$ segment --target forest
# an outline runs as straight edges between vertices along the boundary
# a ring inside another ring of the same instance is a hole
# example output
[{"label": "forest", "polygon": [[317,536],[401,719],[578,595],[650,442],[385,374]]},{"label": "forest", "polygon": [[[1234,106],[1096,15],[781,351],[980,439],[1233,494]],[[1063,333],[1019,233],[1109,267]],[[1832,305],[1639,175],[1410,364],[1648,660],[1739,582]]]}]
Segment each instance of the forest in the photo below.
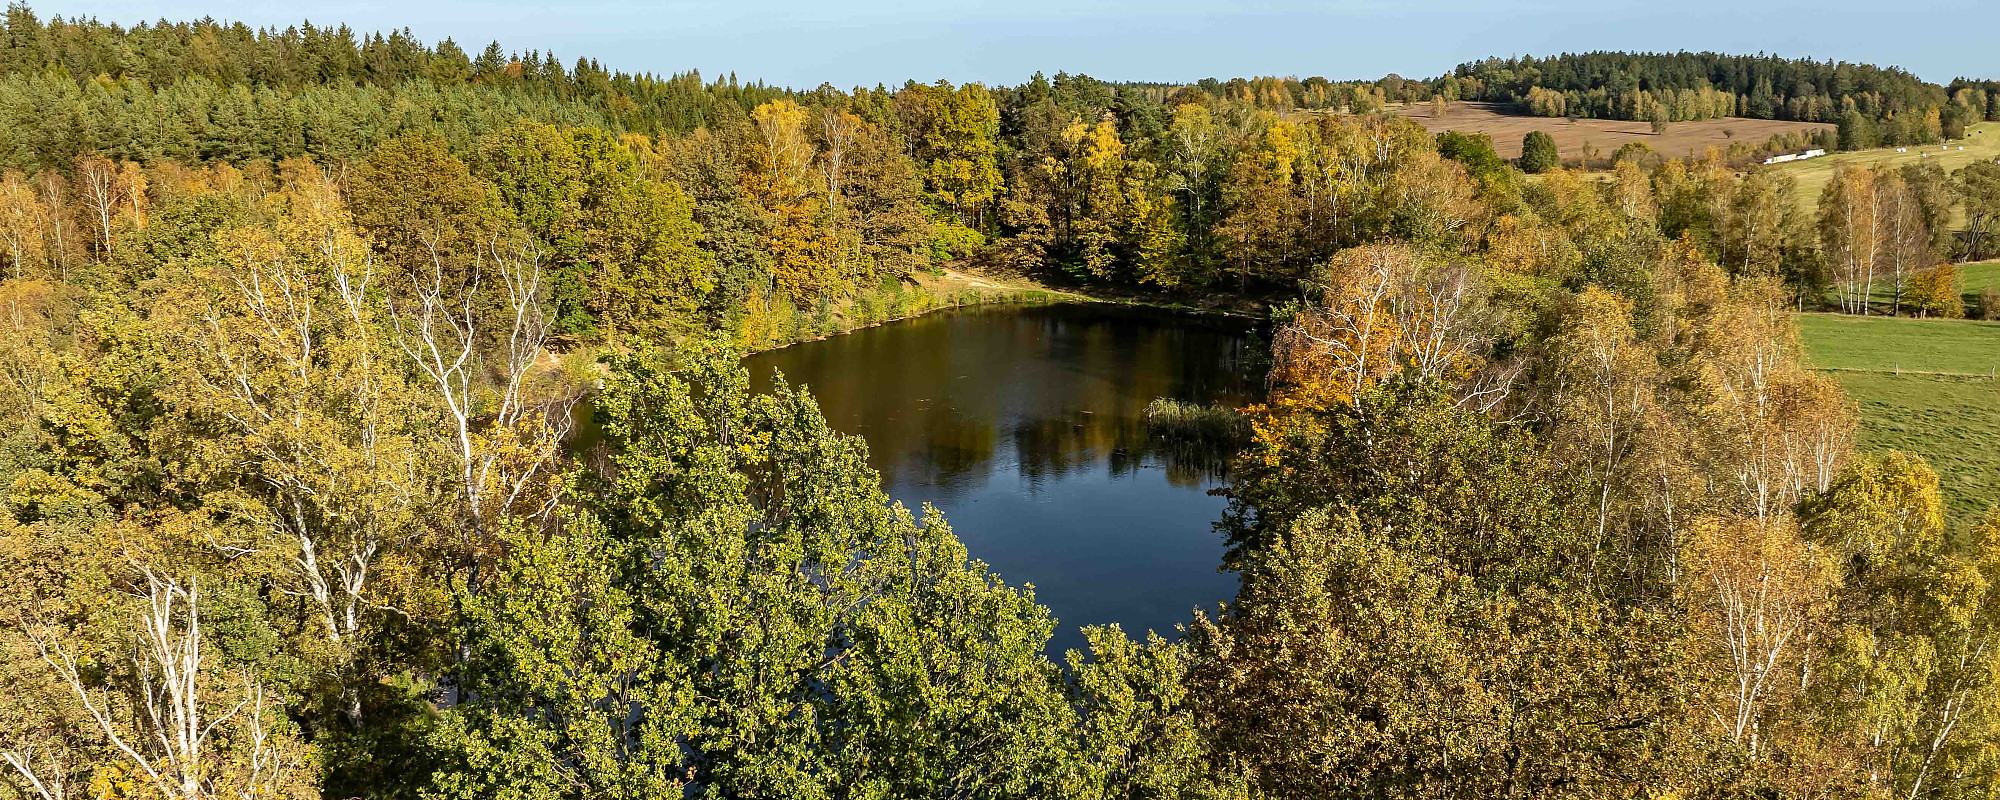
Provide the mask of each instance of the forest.
[{"label": "forest", "polygon": [[[1479,62],[1432,81],[1261,78],[1185,85],[1108,83],[1059,73],[1011,87],[935,84],[799,91],[736,80],[612,73],[591,62],[307,26],[278,31],[208,21],[123,28],[10,6],[0,49],[0,798],[873,798],[1992,797],[2000,782],[2000,514],[1957,519],[1921,457],[1856,451],[1857,404],[1804,361],[1793,312],[1961,316],[1954,260],[1986,253],[2000,214],[2000,167],[1843,169],[1806,214],[1783,173],[1633,151],[1604,173],[1521,169],[1478,136],[1427,133],[1386,103],[1576,93],[1589,113],[1733,92],[1738,115],[1828,115],[1827,98],[1870,123],[1987,118],[1986,83],[1936,87],[1893,69],[1717,56],[1593,56]],[[949,270],[1024,276],[1090,293],[1269,300],[1268,394],[1241,414],[1222,530],[1241,592],[1167,632],[1090,627],[1083,651],[1047,652],[1059,619],[969,554],[940,512],[889,502],[861,439],[835,431],[803,388],[751,393],[742,354],[946,303],[915,280]],[[574,447],[576,410],[587,403],[602,444]]]},{"label": "forest", "polygon": [[[1834,121],[1838,113],[1858,109],[1873,116],[1939,107],[1948,98],[1944,91],[1899,68],[1772,56],[1742,56],[1713,53],[1635,53],[1597,52],[1539,59],[1527,57],[1487,60],[1459,65],[1453,73],[1462,94],[1481,99],[1522,99],[1535,89],[1565,94],[1583,115],[1644,120],[1651,106],[1639,93],[1648,92],[1662,103],[1694,90],[1704,105],[1708,95],[1720,93],[1724,105],[1715,116]],[[1976,111],[1983,115],[1987,107],[1982,103]]]}]

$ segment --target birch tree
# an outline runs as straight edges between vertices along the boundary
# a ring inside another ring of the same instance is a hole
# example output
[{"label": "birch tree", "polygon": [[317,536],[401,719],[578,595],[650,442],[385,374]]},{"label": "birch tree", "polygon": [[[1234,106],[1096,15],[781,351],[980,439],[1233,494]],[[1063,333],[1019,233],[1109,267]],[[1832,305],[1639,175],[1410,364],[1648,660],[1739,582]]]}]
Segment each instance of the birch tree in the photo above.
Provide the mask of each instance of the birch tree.
[{"label": "birch tree", "polygon": [[[128,663],[109,669],[62,641],[58,632],[42,625],[28,631],[38,655],[69,692],[123,768],[154,794],[168,800],[283,796],[303,777],[298,751],[285,734],[281,710],[253,674],[231,674],[214,663],[202,629],[202,596],[199,578],[180,578],[135,562],[134,570],[144,582],[131,591],[137,610]],[[60,800],[71,788],[52,755],[17,748],[0,756],[42,800]]]},{"label": "birch tree", "polygon": [[1549,349],[1556,384],[1553,413],[1564,432],[1557,440],[1585,469],[1598,490],[1596,530],[1600,550],[1609,529],[1615,493],[1619,492],[1628,458],[1638,438],[1640,426],[1655,404],[1655,388],[1660,381],[1658,359],[1651,345],[1639,338],[1632,325],[1630,301],[1598,287],[1589,287],[1575,299]]},{"label": "birch tree", "polygon": [[[289,549],[290,579],[279,586],[315,608],[337,674],[346,675],[368,632],[367,614],[389,607],[371,584],[386,548],[415,546],[421,514],[431,505],[435,483],[425,426],[435,421],[393,364],[371,293],[375,279],[373,257],[351,226],[330,181],[313,169],[294,172],[286,189],[269,200],[274,226],[225,230],[216,238],[226,260],[209,287],[191,287],[162,306],[183,314],[195,360],[189,365],[190,401],[215,416],[237,437],[216,455],[232,460],[246,477],[237,490],[214,495],[210,501],[260,526]],[[345,714],[358,725],[362,711],[352,683],[346,683]]]},{"label": "birch tree", "polygon": [[77,191],[87,213],[97,241],[98,250],[107,257],[113,254],[113,235],[123,193],[116,165],[104,157],[92,153],[80,156],[76,164]]},{"label": "birch tree", "polygon": [[44,251],[44,239],[48,214],[35,191],[19,172],[9,171],[0,178],[0,247],[4,247],[9,269],[5,276],[19,279],[27,277],[31,268],[39,274]]},{"label": "birch tree", "polygon": [[1838,286],[1841,311],[1866,315],[1869,310],[1868,299],[1876,272],[1881,244],[1880,212],[1874,172],[1863,167],[1841,166],[1821,197],[1819,223],[1821,244]]},{"label": "birch tree", "polygon": [[1763,736],[1772,707],[1800,690],[1798,676],[1811,626],[1822,623],[1835,579],[1828,556],[1803,540],[1790,519],[1725,521],[1710,519],[1694,527],[1686,560],[1693,578],[1686,587],[1690,602],[1702,611],[1695,628],[1707,647],[1717,654],[1718,686],[1709,714],[1723,735],[1743,746],[1753,760],[1769,756]]},{"label": "birch tree", "polygon": [[45,251],[53,274],[61,280],[67,281],[71,249],[77,246],[69,212],[69,192],[68,183],[58,171],[46,169],[37,174],[35,181],[36,191],[47,213]]},{"label": "birch tree", "polygon": [[1940,258],[1935,248],[1932,218],[1915,188],[1907,182],[1901,173],[1889,172],[1878,179],[1879,208],[1882,221],[1882,246],[1878,255],[1880,262],[1877,270],[1889,284],[1892,316],[1900,316],[1905,307],[1915,276],[1938,265]]},{"label": "birch tree", "polygon": [[822,147],[819,158],[820,170],[824,180],[829,204],[839,207],[846,184],[848,161],[861,125],[865,124],[860,118],[847,111],[829,105],[820,109],[819,130]]},{"label": "birch tree", "polygon": [[[468,557],[477,565],[496,516],[523,512],[530,520],[545,521],[560,497],[554,492],[552,468],[570,424],[571,395],[545,396],[548,385],[535,379],[548,333],[540,247],[525,237],[504,238],[496,235],[486,243],[486,259],[476,266],[471,286],[454,288],[439,272],[409,275],[415,303],[393,315],[395,344],[421,374],[443,412],[456,474],[453,489],[461,509]],[[493,268],[504,293],[504,317],[483,319],[473,302],[485,277],[479,269]],[[483,379],[478,345],[487,334],[505,338],[495,371],[491,407],[482,401]]]}]

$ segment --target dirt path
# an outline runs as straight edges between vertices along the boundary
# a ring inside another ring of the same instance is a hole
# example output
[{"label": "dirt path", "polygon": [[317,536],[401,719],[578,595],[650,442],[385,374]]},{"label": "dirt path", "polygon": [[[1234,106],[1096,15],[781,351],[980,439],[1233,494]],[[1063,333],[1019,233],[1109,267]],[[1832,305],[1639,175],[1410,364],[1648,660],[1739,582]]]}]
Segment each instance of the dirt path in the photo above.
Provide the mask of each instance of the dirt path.
[{"label": "dirt path", "polygon": [[1001,289],[1008,288],[992,282],[984,278],[947,267],[944,270],[944,280],[973,288],[992,289]]}]

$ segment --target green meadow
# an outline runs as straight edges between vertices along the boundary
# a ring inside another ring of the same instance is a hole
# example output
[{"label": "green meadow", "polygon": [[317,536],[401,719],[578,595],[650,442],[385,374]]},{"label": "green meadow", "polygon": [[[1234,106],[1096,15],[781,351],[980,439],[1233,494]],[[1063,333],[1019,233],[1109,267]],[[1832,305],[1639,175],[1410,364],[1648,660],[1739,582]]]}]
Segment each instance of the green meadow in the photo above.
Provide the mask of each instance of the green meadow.
[{"label": "green meadow", "polygon": [[[1897,152],[1897,147],[1883,147],[1857,151],[1833,153],[1823,157],[1777,165],[1768,168],[1793,176],[1799,183],[1795,199],[1801,211],[1816,215],[1821,194],[1840,166],[1849,165],[1879,167],[1934,163],[1949,173],[1977,161],[2000,159],[2000,122],[1985,122],[1971,126],[1965,138],[1951,141],[1948,145],[1910,145]],[[1955,211],[1953,226],[1963,226],[1963,214]]]},{"label": "green meadow", "polygon": [[1962,519],[1978,516],[2000,500],[2000,382],[1993,377],[2000,368],[2000,323],[1816,314],[1804,314],[1797,319],[1811,363],[1835,377],[1860,406],[1859,446],[1866,451],[1898,450],[1924,456],[1938,472],[1953,515]]}]

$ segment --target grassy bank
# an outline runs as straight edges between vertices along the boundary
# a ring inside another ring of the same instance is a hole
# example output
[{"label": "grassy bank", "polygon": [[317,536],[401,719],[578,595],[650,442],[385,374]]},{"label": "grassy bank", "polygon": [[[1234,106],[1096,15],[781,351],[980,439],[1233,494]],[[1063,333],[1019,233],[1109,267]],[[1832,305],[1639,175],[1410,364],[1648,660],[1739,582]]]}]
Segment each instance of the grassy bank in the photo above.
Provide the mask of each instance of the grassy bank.
[{"label": "grassy bank", "polygon": [[1987,261],[1958,264],[1957,268],[1960,276],[1962,297],[1965,302],[1965,314],[1967,318],[1976,319],[1983,313],[1990,313],[1985,310],[1986,303],[1981,294],[1990,290],[2000,297],[2000,260]]},{"label": "grassy bank", "polygon": [[770,350],[947,309],[996,304],[1030,304],[1090,300],[1084,296],[1048,288],[1029,281],[987,278],[947,270],[937,275],[924,275],[912,280],[893,279],[839,301],[824,301],[815,308],[802,310],[780,297],[776,303],[754,302],[732,325],[733,339],[747,352]]},{"label": "grassy bank", "polygon": [[1857,442],[1865,452],[1896,450],[1924,456],[1938,473],[1952,517],[1962,520],[1974,519],[2000,500],[2000,419],[2000,383],[1980,377],[1846,371],[1833,373],[1834,377],[1859,404],[1861,419]]},{"label": "grassy bank", "polygon": [[734,341],[747,352],[770,350],[947,309],[996,304],[1039,304],[1061,302],[1082,302],[1130,305],[1196,314],[1212,314],[1262,320],[1270,298],[1242,296],[1222,291],[1193,297],[1162,292],[1120,291],[1087,291],[1054,287],[1023,277],[1006,277],[947,269],[910,280],[890,280],[840,301],[822,303],[818,308],[801,310],[786,302],[754,304],[731,325]]}]

